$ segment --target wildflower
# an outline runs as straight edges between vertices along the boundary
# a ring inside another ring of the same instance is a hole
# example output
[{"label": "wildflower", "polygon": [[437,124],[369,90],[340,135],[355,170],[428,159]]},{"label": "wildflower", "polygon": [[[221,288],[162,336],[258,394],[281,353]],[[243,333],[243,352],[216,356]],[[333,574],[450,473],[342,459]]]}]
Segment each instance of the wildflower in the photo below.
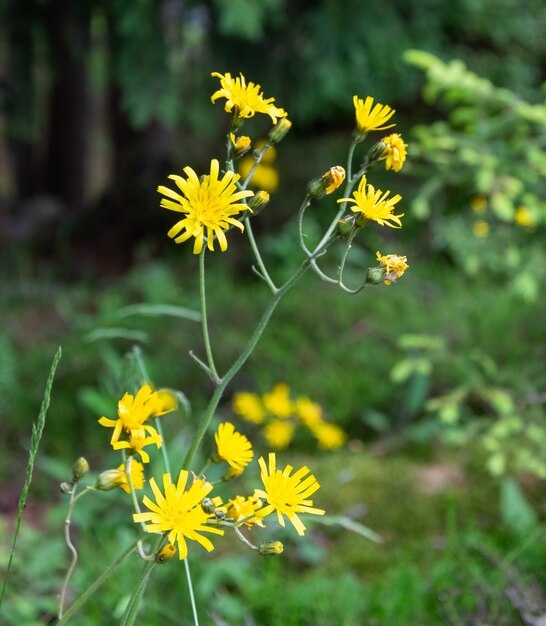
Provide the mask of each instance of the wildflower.
[{"label": "wildflower", "polygon": [[315,424],[311,429],[318,442],[321,449],[328,450],[332,450],[341,447],[346,440],[346,434],[339,426],[325,422]]},{"label": "wildflower", "polygon": [[[135,429],[130,432],[129,440],[122,440],[115,442],[112,446],[114,450],[127,449],[131,455],[139,454],[144,463],[149,463],[150,459],[149,455],[143,448],[147,446],[155,444],[158,450],[162,445],[162,439],[156,429],[149,425],[145,425],[140,429]],[[149,436],[145,436],[147,432]]]},{"label": "wildflower", "polygon": [[260,517],[265,517],[276,510],[279,523],[284,527],[285,523],[283,515],[286,515],[300,536],[307,530],[297,514],[308,513],[319,515],[324,515],[326,511],[312,507],[313,501],[307,498],[321,487],[312,473],[308,475],[309,469],[305,466],[290,475],[294,467],[287,465],[283,471],[276,469],[276,453],[269,453],[269,468],[262,456],[259,461],[264,489],[255,489],[255,495],[264,498],[269,503],[260,512]]},{"label": "wildflower", "polygon": [[293,411],[293,404],[289,396],[289,387],[284,383],[280,383],[275,386],[271,392],[264,394],[262,399],[265,408],[277,417],[281,418],[281,419],[289,417]]},{"label": "wildflower", "polygon": [[278,541],[274,541],[272,542],[265,542],[261,544],[258,549],[260,555],[265,556],[269,556],[278,555],[282,554],[283,550],[283,546],[282,542]]},{"label": "wildflower", "polygon": [[188,471],[181,470],[176,484],[172,483],[169,473],[163,474],[163,494],[153,477],[149,482],[155,498],[155,503],[145,495],[142,503],[151,511],[133,514],[133,520],[138,523],[147,522],[146,531],[152,533],[166,533],[169,543],[177,543],[181,561],[187,557],[188,550],[185,538],[198,542],[209,552],[214,549],[212,542],[198,532],[206,532],[223,535],[224,531],[218,528],[205,526],[210,516],[202,508],[200,504],[213,488],[211,484],[198,479],[193,482],[189,488],[185,489],[188,478]]},{"label": "wildflower", "polygon": [[158,186],[158,192],[171,199],[162,198],[161,203],[162,207],[186,214],[184,219],[176,223],[168,232],[168,236],[174,239],[176,243],[181,243],[195,236],[193,253],[200,254],[206,234],[208,250],[214,250],[214,237],[217,237],[222,253],[228,246],[224,231],[234,225],[244,232],[243,224],[231,216],[246,210],[247,206],[242,200],[253,195],[252,191],[247,190],[237,191],[236,183],[241,176],[229,171],[219,180],[219,162],[214,158],[211,162],[210,175],[205,175],[201,181],[191,166],[183,169],[188,179],[172,174],[168,177],[174,180],[182,193],[180,194],[164,186]]},{"label": "wildflower", "polygon": [[359,98],[355,94],[353,101],[355,108],[357,125],[359,133],[366,133],[372,131],[385,130],[394,126],[396,124],[384,125],[396,112],[387,105],[377,104],[373,107],[373,98],[368,96],[365,101]]},{"label": "wildflower", "polygon": [[271,143],[280,143],[284,138],[289,131],[292,125],[292,123],[285,117],[278,122],[271,130],[268,137]]},{"label": "wildflower", "polygon": [[284,420],[275,420],[268,423],[263,430],[263,435],[270,446],[278,450],[286,448],[290,443],[293,437],[294,429],[294,425],[288,421]]},{"label": "wildflower", "polygon": [[150,386],[144,384],[133,398],[132,394],[126,393],[118,403],[118,419],[114,421],[103,416],[98,420],[101,425],[114,428],[110,443],[113,445],[118,442],[123,433],[128,434],[135,430],[139,430],[143,429],[151,434],[157,434],[153,427],[144,424],[149,418],[161,415],[171,410],[171,406],[166,405],[165,398],[162,398],[158,392],[153,392]]},{"label": "wildflower", "polygon": [[176,553],[176,548],[172,543],[168,543],[156,554],[155,559],[156,562],[161,564],[172,558]]},{"label": "wildflower", "polygon": [[319,200],[336,190],[341,185],[345,179],[345,171],[343,167],[339,166],[335,166],[331,168],[319,178],[313,179],[308,185],[308,193],[311,198],[315,200]]},{"label": "wildflower", "polygon": [[384,281],[387,285],[401,277],[408,268],[407,260],[407,256],[391,255],[382,256],[380,252],[376,252],[377,260],[382,264],[385,269]]},{"label": "wildflower", "polygon": [[322,422],[322,417],[323,413],[322,408],[319,404],[314,402],[307,397],[301,397],[296,400],[295,407],[296,413],[300,420],[305,426],[310,427],[318,423]]},{"label": "wildflower", "polygon": [[381,158],[386,161],[386,170],[392,170],[396,172],[400,171],[406,159],[407,153],[407,144],[405,144],[400,134],[395,133],[387,136],[382,139],[382,141],[385,145],[385,149]]},{"label": "wildflower", "polygon": [[255,394],[247,392],[239,392],[234,395],[232,407],[236,414],[248,421],[258,424],[264,421],[265,413],[259,397]]},{"label": "wildflower", "polygon": [[472,197],[470,201],[470,205],[473,212],[477,214],[482,214],[486,212],[488,204],[487,199],[484,195],[479,194]]},{"label": "wildflower", "polygon": [[521,226],[526,227],[532,227],[536,225],[536,218],[531,210],[526,207],[522,205],[517,207],[514,218],[516,223]]},{"label": "wildflower", "polygon": [[248,208],[252,212],[252,216],[258,215],[265,207],[269,203],[270,197],[269,193],[263,190],[259,190],[255,195],[249,203]]},{"label": "wildflower", "polygon": [[[109,491],[118,487],[122,489],[127,493],[131,493],[131,489],[129,479],[125,469],[125,465],[121,464],[119,467],[102,472],[97,479],[96,488],[102,491]],[[132,460],[130,470],[131,481],[135,490],[143,489],[144,481],[144,476],[143,465],[136,460]]]},{"label": "wildflower", "polygon": [[476,220],[473,225],[473,233],[476,238],[484,238],[488,237],[490,231],[490,227],[488,223],[484,220]]},{"label": "wildflower", "polygon": [[368,220],[376,221],[379,224],[395,228],[401,226],[400,218],[405,214],[396,215],[392,213],[395,204],[401,200],[401,196],[398,194],[387,200],[390,191],[383,192],[378,189],[376,190],[371,184],[367,184],[366,176],[363,176],[359,184],[357,191],[353,192],[353,198],[343,198],[338,200],[338,203],[345,202],[352,202],[355,206],[351,207],[352,211],[360,214],[356,220],[361,220],[360,226]]},{"label": "wildflower", "polygon": [[72,482],[76,483],[88,473],[89,469],[89,465],[87,460],[83,457],[79,457],[73,464],[72,469]]},{"label": "wildflower", "polygon": [[220,459],[225,461],[236,470],[242,471],[253,458],[253,453],[252,446],[247,437],[240,433],[236,432],[233,424],[229,422],[225,422],[219,425],[217,433],[215,435],[215,439],[217,446],[217,455]]},{"label": "wildflower", "polygon": [[264,99],[260,85],[249,82],[247,85],[245,77],[241,74],[239,78],[232,78],[230,72],[223,75],[215,71],[210,75],[220,79],[221,88],[212,95],[211,100],[214,103],[218,98],[226,97],[225,111],[229,113],[233,110],[236,117],[241,118],[251,118],[257,113],[268,114],[275,125],[278,118],[283,118],[288,115],[284,110],[273,105],[275,98]]},{"label": "wildflower", "polygon": [[255,525],[262,527],[266,527],[261,517],[252,517],[258,510],[262,508],[263,502],[257,495],[247,497],[241,496],[237,496],[233,499],[229,500],[226,506],[226,515],[231,518],[236,522],[245,519],[244,525],[251,527]]},{"label": "wildflower", "polygon": [[250,137],[246,136],[240,136],[236,138],[233,132],[229,134],[232,146],[231,145],[230,154],[231,158],[238,159],[249,151],[251,147],[251,141]]}]

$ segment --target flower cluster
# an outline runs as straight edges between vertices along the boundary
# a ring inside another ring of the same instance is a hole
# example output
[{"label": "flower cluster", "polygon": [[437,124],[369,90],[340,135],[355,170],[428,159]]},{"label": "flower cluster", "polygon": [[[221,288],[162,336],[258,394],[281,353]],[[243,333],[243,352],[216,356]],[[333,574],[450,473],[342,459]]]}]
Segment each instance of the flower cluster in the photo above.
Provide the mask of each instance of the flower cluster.
[{"label": "flower cluster", "polygon": [[299,425],[304,426],[308,429],[317,441],[320,448],[326,450],[332,450],[341,447],[347,439],[344,432],[339,426],[325,421],[322,408],[319,404],[304,396],[291,398],[289,386],[284,383],[278,383],[272,390],[260,396],[249,392],[239,392],[234,395],[232,407],[236,415],[249,422],[262,425],[262,433],[269,446],[278,450],[285,449],[291,442]]}]

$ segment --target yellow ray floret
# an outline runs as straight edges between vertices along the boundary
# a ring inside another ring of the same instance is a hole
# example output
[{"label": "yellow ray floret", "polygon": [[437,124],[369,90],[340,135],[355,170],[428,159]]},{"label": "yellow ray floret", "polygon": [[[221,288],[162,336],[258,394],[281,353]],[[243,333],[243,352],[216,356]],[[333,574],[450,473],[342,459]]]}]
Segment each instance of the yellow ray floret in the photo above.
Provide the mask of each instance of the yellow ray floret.
[{"label": "yellow ray floret", "polygon": [[375,221],[379,224],[395,228],[402,226],[400,219],[404,214],[396,215],[392,213],[395,204],[403,198],[398,194],[388,199],[390,191],[383,192],[378,189],[376,190],[371,184],[367,184],[366,176],[363,176],[359,184],[357,191],[353,192],[353,198],[342,198],[337,202],[350,202],[355,205],[350,207],[353,212],[358,213],[363,220],[371,220]]},{"label": "yellow ray floret", "polygon": [[193,253],[200,254],[206,236],[208,250],[214,250],[214,237],[218,240],[222,253],[228,246],[224,231],[234,226],[244,232],[244,225],[233,217],[249,208],[242,200],[255,194],[249,190],[238,191],[236,184],[240,176],[230,171],[226,172],[220,180],[219,175],[219,162],[214,158],[211,162],[210,174],[203,176],[201,181],[191,166],[183,168],[187,178],[172,174],[168,177],[175,181],[181,193],[176,192],[165,186],[159,186],[157,191],[167,197],[162,199],[160,205],[165,208],[185,214],[185,218],[178,222],[169,230],[168,235],[177,243],[181,243],[193,237],[195,238]]},{"label": "yellow ray floret", "polygon": [[295,528],[299,535],[303,535],[306,529],[297,513],[309,513],[319,515],[324,515],[326,511],[314,508],[312,500],[308,499],[320,486],[313,474],[309,474],[309,469],[304,466],[292,475],[293,466],[287,465],[283,471],[276,468],[276,453],[270,453],[268,467],[262,456],[259,460],[261,471],[261,478],[265,489],[256,489],[254,495],[265,499],[268,504],[259,511],[258,515],[263,518],[273,512],[277,512],[278,520],[281,526],[285,527],[284,515],[286,515]]},{"label": "yellow ray floret", "polygon": [[212,485],[199,479],[195,480],[189,488],[185,489],[188,478],[188,471],[181,470],[176,484],[172,484],[170,474],[163,474],[163,493],[153,477],[149,482],[155,497],[155,502],[145,496],[142,503],[151,511],[133,514],[133,521],[140,523],[146,523],[146,531],[152,533],[167,533],[169,543],[178,543],[179,559],[186,559],[188,551],[186,538],[198,542],[209,552],[214,549],[212,542],[206,537],[198,533],[205,532],[222,535],[224,531],[218,528],[205,526],[211,514],[206,513],[201,506],[201,502],[212,490]]},{"label": "yellow ray floret", "polygon": [[355,108],[356,118],[358,130],[363,133],[380,130],[385,130],[394,126],[396,124],[385,125],[396,112],[387,105],[383,105],[378,103],[373,106],[373,98],[370,96],[366,97],[365,101],[359,98],[355,94],[353,101]]},{"label": "yellow ray floret", "polygon": [[242,74],[238,77],[233,78],[229,72],[224,75],[214,71],[211,75],[220,79],[221,88],[212,95],[211,100],[213,103],[218,99],[223,97],[226,98],[225,111],[229,113],[233,111],[236,116],[242,118],[252,118],[257,113],[268,114],[275,125],[278,118],[283,118],[287,116],[286,111],[273,105],[274,98],[265,99],[261,91],[261,85],[250,82],[247,85],[245,77]]},{"label": "yellow ray floret", "polygon": [[242,471],[253,458],[253,452],[251,443],[246,436],[240,433],[236,432],[233,423],[226,422],[219,425],[217,433],[215,435],[215,439],[217,446],[217,454],[219,458],[225,461],[232,467],[237,470]]}]

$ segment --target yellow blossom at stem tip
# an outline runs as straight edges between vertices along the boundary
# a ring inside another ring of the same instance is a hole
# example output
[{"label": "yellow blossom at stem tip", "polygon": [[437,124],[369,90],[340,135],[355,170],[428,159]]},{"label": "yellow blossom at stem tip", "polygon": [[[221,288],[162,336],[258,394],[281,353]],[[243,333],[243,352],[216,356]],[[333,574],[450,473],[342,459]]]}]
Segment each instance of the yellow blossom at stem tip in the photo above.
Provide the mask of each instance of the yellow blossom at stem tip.
[{"label": "yellow blossom at stem tip", "polygon": [[381,160],[385,160],[386,170],[392,170],[396,172],[401,170],[407,156],[407,145],[403,140],[400,134],[395,133],[387,136],[381,140],[385,145],[385,149],[381,158]]},{"label": "yellow blossom at stem tip", "polygon": [[253,458],[253,452],[251,443],[246,436],[236,431],[234,425],[229,422],[225,422],[219,425],[217,433],[215,435],[215,439],[217,446],[217,455],[219,459],[227,462],[230,466],[236,470],[242,471]]},{"label": "yellow blossom at stem tip", "polygon": [[359,98],[355,94],[353,101],[355,108],[357,126],[359,133],[366,133],[372,131],[385,130],[394,126],[396,124],[385,125],[396,112],[392,109],[387,105],[378,104],[373,105],[374,99],[370,96],[366,97],[365,101]]},{"label": "yellow blossom at stem tip", "polygon": [[299,535],[303,535],[306,528],[297,513],[308,513],[318,515],[324,515],[326,511],[312,507],[313,503],[309,498],[320,486],[314,475],[309,473],[309,469],[304,466],[291,475],[293,467],[288,465],[282,470],[276,468],[276,454],[270,452],[268,466],[262,456],[259,460],[261,471],[261,478],[265,489],[255,489],[255,495],[265,499],[268,504],[258,513],[262,518],[276,511],[280,526],[285,526],[284,514],[287,516]]},{"label": "yellow blossom at stem tip", "polygon": [[221,535],[225,534],[222,529],[206,525],[210,517],[201,506],[201,502],[210,492],[213,488],[211,484],[198,479],[193,482],[189,488],[185,489],[188,478],[188,471],[181,470],[176,484],[172,483],[170,473],[163,474],[163,493],[153,477],[149,482],[156,502],[145,496],[142,503],[151,511],[133,514],[134,522],[146,524],[146,532],[153,533],[167,534],[169,543],[177,543],[180,559],[186,559],[188,552],[186,538],[199,543],[209,552],[213,550],[214,546],[210,540],[199,533],[206,532]]},{"label": "yellow blossom at stem tip", "polygon": [[244,232],[244,225],[232,216],[247,210],[247,205],[241,200],[255,195],[249,190],[238,190],[237,185],[240,175],[228,171],[219,179],[219,161],[213,158],[210,168],[210,174],[203,176],[201,180],[190,166],[183,169],[187,178],[172,174],[168,177],[175,181],[181,193],[176,192],[165,186],[159,186],[157,191],[165,196],[161,201],[160,206],[178,212],[184,213],[185,217],[174,225],[167,234],[177,243],[181,243],[193,237],[195,238],[193,253],[200,254],[206,237],[208,250],[214,251],[214,238],[218,240],[222,252],[226,251],[228,244],[224,231],[234,226]]},{"label": "yellow blossom at stem tip", "polygon": [[367,183],[366,176],[363,176],[359,184],[357,191],[353,192],[353,198],[341,198],[336,202],[349,202],[355,205],[351,207],[351,211],[359,214],[357,217],[357,224],[362,227],[369,220],[373,220],[379,224],[399,229],[402,225],[400,219],[405,214],[393,215],[394,206],[403,198],[398,194],[388,199],[390,191],[384,192]]},{"label": "yellow blossom at stem tip", "polygon": [[388,285],[395,281],[403,275],[405,271],[409,267],[407,263],[407,257],[393,254],[387,255],[382,255],[377,250],[376,255],[377,260],[385,267],[385,278],[384,282]]}]

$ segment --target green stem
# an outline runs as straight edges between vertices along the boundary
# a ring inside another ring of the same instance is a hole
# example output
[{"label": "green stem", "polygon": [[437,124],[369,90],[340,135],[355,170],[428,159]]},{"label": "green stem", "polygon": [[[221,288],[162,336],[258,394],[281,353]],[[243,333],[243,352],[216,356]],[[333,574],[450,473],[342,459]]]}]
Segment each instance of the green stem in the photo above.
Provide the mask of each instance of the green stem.
[{"label": "green stem", "polygon": [[250,221],[248,217],[244,221],[246,230],[251,246],[253,252],[261,274],[260,274],[268,285],[272,292],[276,293],[277,289],[268,272],[266,268],[263,260],[256,243]]},{"label": "green stem", "polygon": [[306,245],[304,240],[303,225],[303,220],[305,211],[308,206],[309,208],[310,202],[309,195],[306,195],[302,203],[298,212],[298,230],[300,246],[307,256],[311,256],[311,252]]},{"label": "green stem", "polygon": [[255,161],[245,180],[241,185],[241,189],[246,189],[249,183],[252,178],[257,167],[260,163],[266,151],[271,147],[270,144],[266,143],[263,148],[259,151],[258,155],[255,160]]},{"label": "green stem", "polygon": [[240,540],[253,550],[258,550],[258,547],[251,543],[244,535],[239,529],[236,525],[234,528],[235,532]]},{"label": "green stem", "polygon": [[127,556],[133,552],[140,538],[134,542],[110,564],[107,568],[87,589],[64,614],[62,618],[57,622],[56,626],[64,626],[69,620],[93,595],[109,577],[120,564],[124,561]]},{"label": "green stem", "polygon": [[220,384],[221,380],[217,372],[212,353],[209,335],[206,305],[205,272],[205,257],[206,249],[204,246],[201,252],[199,261],[200,291],[203,336],[208,365],[211,373],[216,384]]},{"label": "green stem", "polygon": [[195,626],[199,626],[197,610],[193,588],[189,566],[188,558],[184,559],[185,571],[188,584],[190,599],[194,621]]},{"label": "green stem", "polygon": [[124,616],[119,626],[132,626],[135,622],[148,581],[152,569],[156,564],[155,560],[147,562],[143,569],[141,576],[135,588],[127,606]]},{"label": "green stem", "polygon": [[221,380],[217,386],[206,410],[205,415],[188,452],[183,462],[183,468],[187,470],[208,428],[213,415],[226,388],[233,378],[244,364],[254,349],[262,335],[277,305],[286,292],[301,278],[309,266],[310,261],[308,258],[300,267],[291,278],[273,293],[265,310],[255,329],[242,352]]},{"label": "green stem", "polygon": [[59,621],[63,616],[65,598],[68,585],[76,565],[78,557],[77,551],[71,540],[70,533],[71,519],[75,503],[76,485],[74,485],[71,491],[70,501],[65,522],[65,541],[70,551],[72,556],[70,564],[64,579],[59,601],[58,617]]}]

